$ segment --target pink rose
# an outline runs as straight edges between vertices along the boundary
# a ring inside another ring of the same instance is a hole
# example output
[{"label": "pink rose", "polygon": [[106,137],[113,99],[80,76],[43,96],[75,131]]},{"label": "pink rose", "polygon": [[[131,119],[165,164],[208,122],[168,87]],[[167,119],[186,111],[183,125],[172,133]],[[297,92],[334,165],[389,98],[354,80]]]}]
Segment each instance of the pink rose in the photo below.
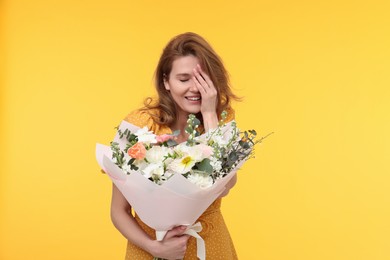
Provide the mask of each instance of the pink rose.
[{"label": "pink rose", "polygon": [[204,144],[200,144],[198,145],[202,152],[203,159],[204,158],[209,158],[213,153],[213,148],[210,146]]},{"label": "pink rose", "polygon": [[158,143],[163,143],[169,140],[174,138],[174,136],[166,134],[162,134],[164,135],[158,135],[157,134],[156,139]]},{"label": "pink rose", "polygon": [[129,148],[127,152],[129,156],[138,160],[143,159],[145,157],[146,153],[146,149],[142,142],[138,142],[130,148]]}]

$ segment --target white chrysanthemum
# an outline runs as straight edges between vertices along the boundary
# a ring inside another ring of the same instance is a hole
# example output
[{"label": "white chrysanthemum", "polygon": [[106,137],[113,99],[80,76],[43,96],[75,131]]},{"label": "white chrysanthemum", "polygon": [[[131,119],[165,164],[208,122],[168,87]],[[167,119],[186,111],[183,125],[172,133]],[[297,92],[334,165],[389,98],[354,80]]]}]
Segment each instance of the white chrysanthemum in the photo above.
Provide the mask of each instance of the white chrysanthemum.
[{"label": "white chrysanthemum", "polygon": [[222,167],[222,163],[221,161],[216,159],[217,158],[212,157],[211,161],[210,159],[210,164],[213,168],[214,171],[217,172],[221,171]]},{"label": "white chrysanthemum", "polygon": [[136,131],[138,132],[134,133],[138,138],[138,142],[141,142],[147,144],[147,145],[151,143],[157,143],[156,136],[151,130],[150,132],[146,126],[142,128]]},{"label": "white chrysanthemum", "polygon": [[163,165],[160,163],[161,164],[155,163],[151,163],[153,164],[150,164],[144,169],[141,171],[143,172],[145,177],[148,178],[153,177],[151,176],[156,176],[161,177],[164,173]]},{"label": "white chrysanthemum", "polygon": [[212,186],[213,182],[212,178],[208,175],[195,173],[192,173],[187,176],[187,178],[188,180],[196,185],[201,188],[204,189],[208,188]]},{"label": "white chrysanthemum", "polygon": [[170,150],[168,147],[160,146],[154,146],[150,148],[152,149],[147,150],[145,158],[149,163],[155,163],[162,162],[167,155],[169,154]]}]

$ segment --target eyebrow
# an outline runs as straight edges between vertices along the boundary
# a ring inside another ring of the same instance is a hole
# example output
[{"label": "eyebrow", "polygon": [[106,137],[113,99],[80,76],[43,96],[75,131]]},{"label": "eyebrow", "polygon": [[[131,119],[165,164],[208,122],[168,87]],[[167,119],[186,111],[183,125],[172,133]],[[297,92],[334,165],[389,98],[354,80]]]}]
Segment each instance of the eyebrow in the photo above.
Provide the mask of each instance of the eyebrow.
[{"label": "eyebrow", "polygon": [[175,77],[182,77],[193,76],[191,74],[187,73],[180,73],[175,75],[177,76]]}]

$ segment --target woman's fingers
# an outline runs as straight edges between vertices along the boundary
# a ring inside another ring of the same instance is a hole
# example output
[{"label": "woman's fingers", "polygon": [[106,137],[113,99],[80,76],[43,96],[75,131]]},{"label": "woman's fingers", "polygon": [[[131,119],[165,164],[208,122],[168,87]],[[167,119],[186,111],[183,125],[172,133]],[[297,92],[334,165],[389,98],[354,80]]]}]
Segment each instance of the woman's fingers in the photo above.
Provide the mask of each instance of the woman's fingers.
[{"label": "woman's fingers", "polygon": [[186,228],[185,226],[178,226],[167,232],[167,233],[163,240],[158,242],[159,247],[157,251],[158,251],[158,255],[155,256],[157,256],[164,259],[182,259],[184,256],[187,248],[187,244],[189,237],[190,236],[182,233],[185,232]]},{"label": "woman's fingers", "polygon": [[197,88],[198,89],[202,96],[202,97],[206,95],[207,91],[206,93],[205,87],[203,87],[195,76],[194,75],[193,79]]},{"label": "woman's fingers", "polygon": [[200,86],[202,90],[207,93],[209,89],[209,87],[207,83],[199,72],[195,69],[194,70],[194,80],[197,85],[198,89]]},{"label": "woman's fingers", "polygon": [[197,63],[197,68],[200,74],[203,78],[204,80],[210,88],[214,87],[213,83],[207,74],[204,72],[203,71],[200,65],[198,64]]},{"label": "woman's fingers", "polygon": [[195,69],[194,68],[194,73],[195,77],[198,82],[205,90],[207,92],[210,88],[209,84],[206,82],[204,76],[205,74],[201,75],[199,70]]},{"label": "woman's fingers", "polygon": [[197,67],[193,69],[194,73],[193,81],[194,80],[196,84],[196,85],[200,91],[204,90],[204,92],[209,94],[212,96],[216,95],[217,92],[215,88],[213,83],[208,75],[204,72],[202,70],[199,64],[197,64]]},{"label": "woman's fingers", "polygon": [[200,93],[202,98],[201,111],[202,113],[211,112],[215,112],[216,110],[217,100],[217,91],[213,83],[208,75],[204,72],[202,70],[199,64],[197,64],[197,65],[193,70],[194,75],[193,76],[193,80],[195,84],[196,87]]},{"label": "woman's fingers", "polygon": [[174,228],[167,232],[166,237],[166,238],[170,238],[175,236],[179,236],[183,234],[185,232],[186,228],[185,226],[178,226]]}]

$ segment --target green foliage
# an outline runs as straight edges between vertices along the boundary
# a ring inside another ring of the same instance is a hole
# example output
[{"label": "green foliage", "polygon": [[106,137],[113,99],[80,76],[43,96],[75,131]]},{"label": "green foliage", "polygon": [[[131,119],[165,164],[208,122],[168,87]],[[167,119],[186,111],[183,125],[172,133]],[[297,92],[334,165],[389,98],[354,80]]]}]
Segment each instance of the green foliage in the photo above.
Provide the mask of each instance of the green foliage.
[{"label": "green foliage", "polygon": [[206,173],[212,174],[213,170],[213,168],[210,163],[210,159],[206,159],[208,158],[205,159],[199,163],[198,162],[195,166],[199,171],[208,172]]},{"label": "green foliage", "polygon": [[185,132],[189,134],[188,140],[187,141],[187,145],[192,146],[196,144],[196,141],[193,139],[196,137],[200,135],[200,134],[196,129],[199,127],[200,123],[199,119],[198,119],[194,116],[196,115],[190,114],[187,121],[187,127],[185,128]]}]

